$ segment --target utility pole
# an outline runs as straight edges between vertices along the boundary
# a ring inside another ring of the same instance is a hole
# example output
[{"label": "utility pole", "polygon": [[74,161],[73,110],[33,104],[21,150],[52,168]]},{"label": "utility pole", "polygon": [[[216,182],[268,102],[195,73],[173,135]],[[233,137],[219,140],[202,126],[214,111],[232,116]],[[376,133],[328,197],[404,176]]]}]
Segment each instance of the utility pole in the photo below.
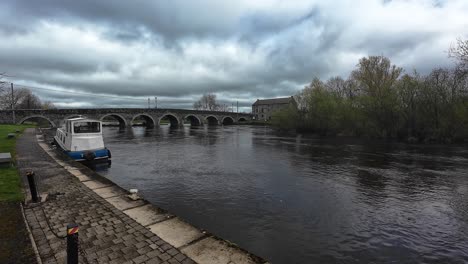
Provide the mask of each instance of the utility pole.
[{"label": "utility pole", "polygon": [[234,112],[234,103],[232,101],[231,108],[231,112]]},{"label": "utility pole", "polygon": [[158,108],[157,105],[157,97],[155,97],[155,108],[157,109]]},{"label": "utility pole", "polygon": [[237,100],[237,113],[239,113],[239,102]]},{"label": "utility pole", "polygon": [[148,109],[150,109],[150,98],[148,98]]},{"label": "utility pole", "polygon": [[13,124],[16,124],[16,121],[14,107],[14,86],[12,82],[11,85],[11,104],[12,114]]}]

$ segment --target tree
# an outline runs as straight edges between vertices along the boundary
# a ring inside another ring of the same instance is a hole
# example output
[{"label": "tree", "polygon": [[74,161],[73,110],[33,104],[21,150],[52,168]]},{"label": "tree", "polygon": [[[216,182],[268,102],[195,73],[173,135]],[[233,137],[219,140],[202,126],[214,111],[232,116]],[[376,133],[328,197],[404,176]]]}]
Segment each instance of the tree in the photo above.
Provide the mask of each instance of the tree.
[{"label": "tree", "polygon": [[216,99],[216,95],[214,94],[203,94],[201,98],[193,104],[193,108],[196,110],[202,110],[215,111],[219,110],[220,106],[217,102]]},{"label": "tree", "polygon": [[[276,113],[273,117],[273,124],[281,128],[291,128],[326,135],[349,135],[393,138],[397,137],[410,142],[447,142],[467,140],[468,136],[468,70],[465,65],[459,64],[452,68],[437,68],[427,75],[421,75],[416,72],[402,75],[402,69],[391,64],[389,59],[382,56],[373,56],[359,60],[357,67],[346,80],[339,77],[333,77],[325,82],[315,77],[312,82],[295,96],[300,110],[295,112],[286,110]],[[462,55],[464,50],[459,48],[459,60],[467,60]],[[466,41],[458,45],[467,47]]]},{"label": "tree", "polygon": [[13,90],[13,96],[11,90],[12,89],[5,89],[0,92],[0,109],[47,109],[56,108],[50,101],[43,103],[41,102],[40,98],[33,94],[30,89],[24,88],[17,88]]},{"label": "tree", "polygon": [[395,84],[402,72],[402,68],[392,65],[389,59],[383,56],[371,56],[359,59],[358,68],[352,72],[352,78],[356,80],[362,93],[361,100],[361,104],[366,110],[367,119],[369,123],[367,126],[375,133],[383,137],[391,137],[395,132],[395,124],[398,123],[398,100],[395,89]]},{"label": "tree", "polygon": [[458,40],[457,38],[457,42],[456,46],[451,46],[449,50],[449,56],[457,59],[463,67],[467,70],[468,70],[468,39],[466,40],[459,38]]},{"label": "tree", "polygon": [[6,83],[7,82],[3,81],[2,80],[5,75],[4,73],[0,73],[0,91],[1,93],[4,89],[4,86]]},{"label": "tree", "polygon": [[42,103],[40,99],[29,90],[26,89],[22,97],[18,102],[15,108],[20,109],[41,109],[42,107]]},{"label": "tree", "polygon": [[10,89],[4,89],[0,94],[0,107],[3,109],[13,109],[11,108],[17,109],[18,104],[20,103],[29,92],[29,90],[24,88],[20,88],[18,89],[14,89],[13,91],[13,95]]},{"label": "tree", "polygon": [[272,124],[284,130],[289,130],[297,128],[298,125],[300,121],[299,118],[299,113],[296,107],[292,105],[290,105],[287,107],[273,112],[272,117]]},{"label": "tree", "polygon": [[42,107],[41,108],[45,110],[54,109],[56,109],[55,105],[50,101],[45,101],[42,103]]}]

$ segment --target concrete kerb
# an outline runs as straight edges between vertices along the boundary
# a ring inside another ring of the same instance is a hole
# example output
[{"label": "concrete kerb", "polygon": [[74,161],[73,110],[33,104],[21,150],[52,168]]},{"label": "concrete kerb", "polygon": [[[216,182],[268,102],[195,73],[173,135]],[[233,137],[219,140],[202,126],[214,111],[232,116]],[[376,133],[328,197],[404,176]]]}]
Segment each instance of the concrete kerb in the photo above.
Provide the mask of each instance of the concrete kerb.
[{"label": "concrete kerb", "polygon": [[[116,184],[112,181],[99,174],[82,164],[75,161],[60,151],[55,151],[51,152],[44,149],[48,154],[85,185],[118,209],[176,248],[180,250],[190,258],[198,263],[268,263],[267,261],[241,248],[235,244],[220,238],[202,229],[198,228],[179,218],[171,214],[166,210],[155,206],[141,196],[136,204],[124,198],[131,194],[125,189]],[[41,147],[44,148],[44,141]],[[149,215],[148,212],[155,212]],[[171,234],[175,231],[178,234]],[[183,237],[180,240],[177,236]]]},{"label": "concrete kerb", "polygon": [[42,259],[41,261],[40,255],[38,250],[37,245],[35,241],[28,223],[24,212],[24,208],[22,203],[20,203],[21,211],[24,223],[27,230],[28,235],[31,242],[32,247],[35,255],[36,257],[37,264],[42,264]]}]

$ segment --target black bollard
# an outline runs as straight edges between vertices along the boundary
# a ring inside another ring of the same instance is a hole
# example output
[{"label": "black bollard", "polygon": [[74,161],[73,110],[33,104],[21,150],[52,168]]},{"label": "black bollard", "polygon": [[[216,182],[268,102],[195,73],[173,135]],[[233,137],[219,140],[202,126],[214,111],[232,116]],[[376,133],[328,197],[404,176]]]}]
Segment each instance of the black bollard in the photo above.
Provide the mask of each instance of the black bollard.
[{"label": "black bollard", "polygon": [[31,172],[27,172],[26,174],[28,181],[28,182],[30,189],[32,200],[35,203],[39,201],[38,197],[37,188],[35,181],[35,174],[32,170]]},{"label": "black bollard", "polygon": [[67,264],[78,264],[78,246],[79,248],[78,232],[79,228],[77,224],[68,224],[67,227]]}]

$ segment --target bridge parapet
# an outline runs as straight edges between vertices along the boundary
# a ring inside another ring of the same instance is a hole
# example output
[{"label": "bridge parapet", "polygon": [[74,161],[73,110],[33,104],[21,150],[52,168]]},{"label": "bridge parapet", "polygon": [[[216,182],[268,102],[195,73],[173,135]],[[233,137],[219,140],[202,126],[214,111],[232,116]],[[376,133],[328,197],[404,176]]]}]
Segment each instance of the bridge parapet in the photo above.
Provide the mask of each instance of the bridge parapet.
[{"label": "bridge parapet", "polygon": [[40,109],[34,110],[14,110],[14,116],[12,110],[0,110],[0,123],[4,124],[9,123],[15,123],[19,124],[32,118],[42,118],[50,122],[53,127],[61,126],[65,119],[78,116],[84,116],[90,118],[102,120],[106,117],[111,116],[117,120],[123,126],[131,126],[137,117],[141,117],[149,125],[157,126],[164,117],[168,118],[172,126],[183,125],[185,120],[188,119],[192,125],[212,124],[235,123],[242,119],[246,121],[252,120],[252,115],[245,113],[222,112],[197,110],[179,109],[158,109],[136,108],[101,108],[99,109],[56,109],[44,110]]}]

